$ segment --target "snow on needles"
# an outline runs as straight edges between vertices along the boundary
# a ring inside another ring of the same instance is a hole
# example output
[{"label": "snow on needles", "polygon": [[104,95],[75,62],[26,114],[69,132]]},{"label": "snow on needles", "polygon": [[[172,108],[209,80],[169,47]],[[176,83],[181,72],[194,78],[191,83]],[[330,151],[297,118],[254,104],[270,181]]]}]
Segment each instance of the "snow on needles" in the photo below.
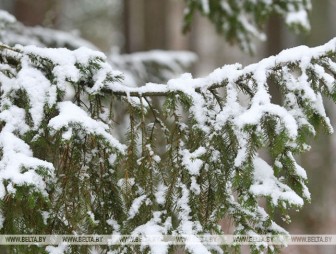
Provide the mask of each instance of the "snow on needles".
[{"label": "snow on needles", "polygon": [[105,124],[99,121],[92,119],[86,112],[76,105],[69,101],[67,101],[58,103],[58,106],[60,114],[50,120],[48,126],[55,130],[59,130],[63,128],[69,129],[72,133],[72,129],[77,127],[78,128],[83,129],[85,133],[90,134],[101,136],[105,140],[109,142],[110,146],[115,148],[122,152],[126,149],[126,146],[122,144],[111,135],[108,131],[109,127]]},{"label": "snow on needles", "polygon": [[[296,138],[298,126],[298,118],[294,118],[301,113],[299,108],[294,111],[287,108],[272,104],[268,92],[267,77],[275,68],[279,68],[285,73],[288,63],[299,63],[299,68],[302,73],[298,78],[295,73],[290,73],[287,77],[292,77],[292,82],[285,82],[284,85],[288,90],[292,90],[291,85],[299,86],[293,93],[299,89],[303,95],[310,99],[312,108],[329,122],[320,101],[321,101],[319,94],[312,91],[310,81],[304,78],[305,74],[308,69],[316,69],[316,65],[310,64],[312,60],[324,55],[329,51],[335,51],[336,39],[333,39],[324,45],[313,48],[302,46],[282,51],[279,55],[264,59],[258,63],[249,65],[244,68],[240,64],[231,65],[227,65],[214,71],[207,76],[200,78],[192,78],[191,74],[184,74],[179,78],[168,80],[167,85],[159,84],[149,83],[144,86],[136,88],[123,86],[119,84],[110,87],[111,90],[117,92],[124,92],[128,94],[134,93],[145,96],[146,94],[153,93],[163,94],[174,91],[179,91],[189,96],[194,103],[190,109],[190,111],[198,122],[198,127],[206,132],[209,132],[204,100],[199,91],[208,89],[222,85],[226,85],[235,84],[250,80],[250,82],[246,82],[246,89],[253,93],[250,107],[245,109],[232,109],[232,103],[227,104],[230,109],[224,108],[219,114],[224,113],[226,109],[232,112],[242,112],[237,117],[237,124],[242,127],[256,122],[261,119],[262,115],[269,114],[279,116],[290,136]],[[321,71],[318,67],[318,74],[323,78],[328,87],[333,87],[333,82],[329,75]],[[236,88],[226,91],[234,93]]]},{"label": "snow on needles", "polygon": [[278,205],[278,202],[282,200],[286,201],[291,204],[302,206],[303,204],[303,199],[290,188],[286,185],[279,181],[274,175],[272,167],[268,165],[265,161],[258,157],[254,161],[254,165],[255,169],[254,174],[254,182],[250,188],[250,192],[255,195],[262,196],[270,196],[274,205]]},{"label": "snow on needles", "polygon": [[[162,218],[163,213],[159,211],[156,211],[152,213],[153,217],[148,221],[146,223],[135,228],[132,233],[131,236],[135,238],[138,236],[142,236],[141,239],[141,249],[143,252],[146,247],[149,247],[151,253],[160,254],[164,254],[168,253],[169,243],[164,240],[164,235],[167,235],[172,226],[171,222],[171,218],[167,218],[164,222]],[[152,241],[153,236],[155,236],[155,242]],[[118,240],[117,238],[113,240]]]},{"label": "snow on needles", "polygon": [[20,186],[25,185],[31,185],[36,187],[42,194],[47,195],[45,188],[47,187],[43,179],[35,170],[41,167],[49,170],[51,175],[54,168],[52,164],[34,157],[28,145],[22,140],[18,138],[11,132],[2,131],[0,134],[0,147],[3,153],[2,158],[0,162],[0,198],[2,199],[6,194],[5,188],[2,182],[4,180],[10,180],[11,182],[7,187],[7,193],[15,193],[15,189],[14,189],[12,184]]},{"label": "snow on needles", "polygon": [[[0,108],[0,118],[2,125],[0,136],[0,147],[2,155],[0,162],[0,199],[7,194],[16,192],[16,187],[24,185],[32,186],[42,194],[47,195],[47,184],[53,177],[54,167],[51,163],[35,157],[29,143],[36,141],[45,130],[45,125],[50,111],[58,109],[58,114],[49,120],[47,126],[53,130],[67,129],[68,131],[63,134],[63,138],[71,138],[72,129],[79,125],[87,134],[102,137],[109,146],[123,152],[125,147],[111,135],[109,127],[105,124],[92,118],[82,109],[73,103],[76,87],[80,81],[88,78],[89,73],[98,76],[103,75],[96,71],[105,72],[103,76],[111,82],[115,76],[120,74],[104,62],[106,57],[102,53],[84,48],[73,51],[65,49],[55,49],[39,48],[35,46],[18,46],[11,51],[6,52],[21,64],[17,71],[8,64],[4,64],[0,66],[13,74],[7,76],[5,72],[0,72],[1,93]],[[93,89],[89,87],[81,87],[88,93],[92,94],[99,93],[102,88],[101,82],[103,82],[99,77],[92,78],[93,82],[99,83],[97,87],[93,83]],[[29,132],[35,135],[32,139],[27,136]],[[8,181],[7,186],[2,185],[4,180]],[[18,105],[17,98],[22,101]],[[48,67],[50,72],[46,74]],[[62,99],[68,100],[62,103]]]}]

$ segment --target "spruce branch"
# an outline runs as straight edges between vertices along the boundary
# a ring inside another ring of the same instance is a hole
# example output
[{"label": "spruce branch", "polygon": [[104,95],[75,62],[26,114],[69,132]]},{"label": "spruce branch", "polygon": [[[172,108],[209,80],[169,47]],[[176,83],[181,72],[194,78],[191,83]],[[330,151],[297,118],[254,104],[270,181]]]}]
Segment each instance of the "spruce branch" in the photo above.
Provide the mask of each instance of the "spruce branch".
[{"label": "spruce branch", "polygon": [[[197,234],[212,234],[219,231],[217,222],[227,215],[233,220],[235,234],[288,234],[273,221],[274,208],[280,208],[283,217],[288,218],[288,207],[300,208],[310,197],[307,187],[307,175],[293,157],[307,149],[306,141],[309,134],[314,135],[316,126],[322,123],[329,132],[332,128],[323,106],[323,95],[335,98],[336,48],[336,38],[322,46],[313,48],[301,47],[290,49],[246,67],[237,64],[222,67],[202,78],[193,78],[189,73],[168,81],[164,84],[148,83],[140,88],[129,87],[122,83],[121,73],[112,68],[103,54],[81,48],[74,51],[62,49],[46,49],[34,47],[0,47],[0,78],[3,88],[0,107],[0,117],[3,127],[0,135],[1,147],[9,147],[4,137],[10,136],[27,149],[25,156],[46,168],[53,166],[40,160],[53,158],[56,178],[35,171],[42,183],[37,189],[49,199],[50,222],[41,229],[50,232],[74,232],[79,233],[91,230],[95,233],[111,231],[124,234],[146,235],[145,229],[149,224],[158,228],[158,235],[173,233],[184,237],[189,232],[198,242]],[[121,98],[120,105],[127,107],[127,135],[127,139],[120,141],[112,135],[114,128],[111,117],[115,101]],[[270,77],[279,86],[284,99],[280,106],[272,103],[268,90],[268,84]],[[20,216],[20,211],[14,215],[9,215],[9,208],[3,205],[0,209],[10,220],[2,230],[17,232],[19,227],[14,218]],[[272,159],[270,164],[263,160],[258,153],[261,148],[271,152]],[[37,145],[52,154],[40,158],[36,152]],[[249,98],[245,106],[239,101],[239,92],[245,93]],[[46,182],[55,180],[52,190],[45,190]],[[39,221],[27,222],[27,232],[31,231],[30,225],[39,225]],[[153,102],[150,97],[159,97],[163,105]],[[196,252],[187,241],[185,248],[192,253]],[[0,160],[3,164],[7,150],[3,149]],[[262,198],[268,203],[263,208],[259,205]],[[24,189],[17,188],[18,200]],[[252,250],[260,252],[259,246],[251,246]],[[40,137],[50,138],[50,142],[43,142]],[[28,208],[39,214],[32,204]],[[201,245],[204,252],[209,250],[207,246]],[[19,174],[26,173],[27,165]],[[8,74],[9,64],[13,71]],[[269,251],[274,251],[265,243]],[[1,183],[11,179],[2,179]],[[68,193],[75,193],[74,198]],[[125,247],[128,252],[132,247]]]}]

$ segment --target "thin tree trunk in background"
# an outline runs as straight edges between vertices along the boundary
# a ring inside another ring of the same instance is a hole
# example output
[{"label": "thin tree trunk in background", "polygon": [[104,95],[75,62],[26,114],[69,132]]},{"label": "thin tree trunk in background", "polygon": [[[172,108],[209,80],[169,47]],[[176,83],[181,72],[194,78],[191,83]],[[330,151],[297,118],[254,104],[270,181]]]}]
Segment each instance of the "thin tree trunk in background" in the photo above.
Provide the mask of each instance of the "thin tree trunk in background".
[{"label": "thin tree trunk in background", "polygon": [[281,50],[283,50],[284,43],[283,36],[283,21],[277,16],[271,16],[269,20],[266,30],[267,35],[266,50],[266,54],[267,56],[274,55],[278,54]]},{"label": "thin tree trunk in background", "polygon": [[127,53],[157,49],[186,50],[188,47],[188,40],[186,36],[182,34],[181,30],[182,26],[183,12],[184,4],[182,1],[170,0],[123,0],[124,39],[124,52]]},{"label": "thin tree trunk in background", "polygon": [[165,25],[166,27],[166,37],[167,49],[178,50],[187,50],[189,47],[188,43],[189,35],[187,34],[182,34],[183,14],[185,6],[185,2],[184,1],[176,0],[168,0],[166,8],[167,16],[169,20],[169,22],[166,21]]},{"label": "thin tree trunk in background", "polygon": [[124,27],[124,42],[123,53],[130,53],[138,51],[143,51],[144,49],[144,8],[145,0],[124,0],[123,3],[123,11],[124,17],[123,15]]},{"label": "thin tree trunk in background", "polygon": [[[264,57],[267,57],[278,54],[279,52],[285,48],[283,37],[284,36],[283,29],[283,22],[279,17],[274,15],[269,19],[266,30],[267,38]],[[280,91],[278,85],[276,84],[271,80],[270,79],[269,87],[269,91],[272,97],[272,102],[276,104],[280,104],[282,100]]]},{"label": "thin tree trunk in background", "polygon": [[145,50],[156,49],[167,49],[166,36],[166,27],[167,3],[170,1],[164,0],[146,0],[145,5]]},{"label": "thin tree trunk in background", "polygon": [[130,41],[131,37],[130,32],[130,0],[124,0],[123,3],[123,26],[124,42],[123,49],[125,53],[127,53],[131,52],[131,45]]}]

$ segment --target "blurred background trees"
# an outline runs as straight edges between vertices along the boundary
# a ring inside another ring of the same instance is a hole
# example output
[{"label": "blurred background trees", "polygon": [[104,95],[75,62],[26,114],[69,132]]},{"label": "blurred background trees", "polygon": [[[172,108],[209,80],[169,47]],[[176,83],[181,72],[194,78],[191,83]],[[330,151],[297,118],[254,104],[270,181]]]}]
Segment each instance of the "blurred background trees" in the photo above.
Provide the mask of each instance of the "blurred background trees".
[{"label": "blurred background trees", "polygon": [[[129,53],[154,49],[181,50],[195,51],[199,58],[193,69],[194,76],[199,76],[225,64],[238,62],[245,65],[279,52],[283,49],[303,44],[314,46],[324,43],[335,36],[336,26],[336,2],[332,0],[313,0],[313,9],[310,18],[312,28],[310,33],[298,36],[290,33],[280,20],[276,17],[271,18],[266,28],[268,39],[265,43],[257,43],[257,49],[256,54],[252,56],[240,51],[238,47],[228,45],[222,36],[216,34],[214,27],[205,19],[197,15],[192,25],[191,32],[186,35],[181,34],[182,25],[184,1],[180,0],[102,0],[98,1],[84,0],[0,0],[0,8],[7,10],[15,16],[24,24],[30,26],[41,26],[55,28],[77,34],[90,41],[100,49],[106,53],[116,52]],[[312,150],[301,158],[301,164],[308,171],[309,185],[312,196],[312,204],[306,205],[299,213],[293,214],[293,222],[287,228],[290,233],[305,234],[336,234],[336,164],[334,153],[336,146],[336,134],[330,137],[319,134],[318,139],[312,141]],[[301,247],[292,246],[282,251],[284,253],[335,253],[336,247],[318,246]],[[327,102],[327,109],[334,127],[336,125],[336,107]],[[274,101],[281,100],[275,88],[272,92]]]}]

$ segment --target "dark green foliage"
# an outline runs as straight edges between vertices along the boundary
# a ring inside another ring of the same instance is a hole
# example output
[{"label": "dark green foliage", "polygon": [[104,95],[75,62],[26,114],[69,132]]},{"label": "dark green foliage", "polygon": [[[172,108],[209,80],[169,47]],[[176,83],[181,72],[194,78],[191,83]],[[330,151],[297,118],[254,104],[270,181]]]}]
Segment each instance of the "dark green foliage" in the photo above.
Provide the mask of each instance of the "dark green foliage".
[{"label": "dark green foliage", "polygon": [[[276,14],[282,16],[288,26],[296,32],[309,30],[308,14],[307,13],[311,8],[310,0],[273,0],[269,1],[263,0],[244,0],[240,1],[230,0],[186,0],[187,5],[184,18],[184,31],[190,30],[193,18],[196,12],[199,12],[213,23],[217,31],[223,35],[227,41],[233,44],[237,44],[245,51],[254,52],[253,41],[256,38],[264,41],[265,36],[262,32],[262,29],[269,17]],[[296,18],[296,15],[301,16]]]}]

